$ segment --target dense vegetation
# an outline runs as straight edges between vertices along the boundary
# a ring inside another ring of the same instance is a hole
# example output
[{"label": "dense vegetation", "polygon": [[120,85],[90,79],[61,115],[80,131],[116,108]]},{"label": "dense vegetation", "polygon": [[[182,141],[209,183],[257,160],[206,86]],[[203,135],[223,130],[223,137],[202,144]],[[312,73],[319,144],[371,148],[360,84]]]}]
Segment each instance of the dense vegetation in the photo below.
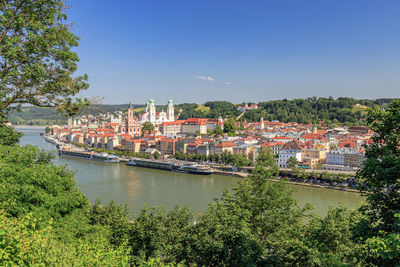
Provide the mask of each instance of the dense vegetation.
[{"label": "dense vegetation", "polygon": [[400,174],[399,149],[400,101],[395,101],[385,111],[379,110],[370,113],[369,122],[378,135],[373,146],[367,147],[367,161],[359,176],[362,181],[360,189],[367,192],[367,204],[358,210],[350,210],[343,207],[331,208],[324,218],[314,214],[310,206],[300,208],[284,182],[272,182],[269,178],[276,175],[276,165],[271,150],[261,151],[254,174],[235,185],[231,193],[225,192],[222,197],[212,202],[204,213],[194,221],[194,216],[189,208],[178,208],[166,213],[162,208],[143,208],[131,222],[127,207],[113,204],[103,205],[97,201],[92,207],[76,186],[72,173],[63,166],[57,167],[50,162],[53,157],[31,146],[20,147],[15,145],[18,136],[3,125],[0,133],[10,142],[0,145],[0,201],[1,205],[0,222],[4,230],[0,232],[0,262],[19,265],[36,263],[57,264],[76,263],[123,265],[167,264],[232,266],[255,265],[291,266],[296,265],[318,266],[331,265],[394,265],[400,257],[400,214],[398,178]]}]

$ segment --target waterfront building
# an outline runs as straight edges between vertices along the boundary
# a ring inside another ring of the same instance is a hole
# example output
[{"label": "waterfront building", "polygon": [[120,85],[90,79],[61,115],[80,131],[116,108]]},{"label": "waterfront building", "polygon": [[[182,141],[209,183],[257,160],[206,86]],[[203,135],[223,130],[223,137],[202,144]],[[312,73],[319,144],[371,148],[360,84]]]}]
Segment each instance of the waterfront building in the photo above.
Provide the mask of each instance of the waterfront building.
[{"label": "waterfront building", "polygon": [[198,153],[208,156],[212,153],[209,152],[211,151],[210,148],[210,143],[208,142],[204,142],[200,144],[197,147],[197,153]]},{"label": "waterfront building", "polygon": [[362,164],[365,158],[365,154],[363,153],[357,152],[359,153],[345,153],[344,156],[344,165],[347,166],[351,167],[355,167],[359,168]]},{"label": "waterfront building", "polygon": [[176,152],[181,152],[186,153],[186,149],[188,144],[190,143],[194,143],[196,140],[196,138],[182,138],[177,141],[176,140],[175,146]]},{"label": "waterfront building", "polygon": [[175,153],[175,145],[176,139],[168,138],[164,138],[159,140],[156,142],[156,149],[165,155],[174,155]]},{"label": "waterfront building", "polygon": [[233,148],[237,146],[235,143],[227,141],[228,142],[221,142],[217,145],[215,147],[215,154],[219,154],[220,155],[225,152],[229,152],[229,153],[233,154]]},{"label": "waterfront building", "polygon": [[141,144],[143,141],[143,139],[130,139],[125,141],[125,145],[127,152],[132,153],[139,153],[140,151]]},{"label": "waterfront building", "polygon": [[189,143],[186,148],[186,153],[189,154],[197,154],[198,150],[198,145],[200,145],[196,142],[194,143]]},{"label": "waterfront building", "polygon": [[291,157],[295,158],[298,162],[302,162],[302,155],[301,151],[303,148],[303,144],[298,140],[293,140],[283,145],[279,152],[278,160],[278,164],[280,168],[288,168],[287,162]]},{"label": "waterfront building", "polygon": [[121,139],[117,137],[113,136],[109,137],[108,136],[107,143],[107,149],[109,150],[113,150],[117,147],[121,146]]}]

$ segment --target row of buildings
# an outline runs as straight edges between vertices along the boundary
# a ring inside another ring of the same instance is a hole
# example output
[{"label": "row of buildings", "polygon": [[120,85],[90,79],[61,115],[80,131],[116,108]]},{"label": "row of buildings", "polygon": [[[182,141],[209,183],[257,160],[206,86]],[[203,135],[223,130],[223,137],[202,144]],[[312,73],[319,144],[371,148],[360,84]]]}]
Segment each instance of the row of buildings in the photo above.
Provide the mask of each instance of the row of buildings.
[{"label": "row of buildings", "polygon": [[[70,129],[63,129],[56,126],[52,129],[55,138],[68,142],[74,142],[96,147],[139,153],[153,153],[157,151],[165,156],[171,156],[177,152],[206,155],[228,153],[244,155],[255,162],[262,147],[270,147],[276,157],[277,163],[280,168],[288,168],[288,162],[289,158],[295,158],[299,166],[303,168],[348,171],[353,171],[360,167],[364,158],[364,145],[369,143],[373,134],[368,128],[359,126],[327,129],[320,125],[318,130],[314,125],[293,123],[284,123],[276,121],[268,122],[261,118],[259,122],[241,123],[237,125],[241,129],[235,137],[219,136],[210,133],[218,126],[223,127],[223,118],[213,119],[191,118],[184,120],[175,120],[172,101],[168,101],[167,113],[154,113],[154,101],[150,100],[144,112],[136,118],[132,106],[129,107],[126,115],[121,115],[121,122],[113,122],[110,118],[108,122],[90,126],[83,124],[76,125]],[[143,133],[142,125],[146,121],[154,122],[155,131]]]}]

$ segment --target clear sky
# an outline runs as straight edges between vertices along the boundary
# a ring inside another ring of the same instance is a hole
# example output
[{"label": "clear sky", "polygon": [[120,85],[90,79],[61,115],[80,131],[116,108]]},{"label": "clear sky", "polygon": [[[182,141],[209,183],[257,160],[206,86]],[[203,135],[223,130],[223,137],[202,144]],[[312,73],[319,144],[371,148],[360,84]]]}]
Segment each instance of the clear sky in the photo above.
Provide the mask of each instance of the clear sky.
[{"label": "clear sky", "polygon": [[69,18],[74,24],[73,31],[82,38],[77,51],[81,59],[78,72],[89,74],[90,87],[83,96],[101,95],[107,104],[133,103],[141,104],[154,97],[156,104],[163,104],[171,97],[175,103],[190,102],[203,103],[209,100],[226,100],[235,103],[250,101],[256,102],[274,99],[304,98],[310,96],[338,97],[343,96],[361,98],[400,97],[400,0],[378,0],[241,0],[124,0],[69,0]]}]

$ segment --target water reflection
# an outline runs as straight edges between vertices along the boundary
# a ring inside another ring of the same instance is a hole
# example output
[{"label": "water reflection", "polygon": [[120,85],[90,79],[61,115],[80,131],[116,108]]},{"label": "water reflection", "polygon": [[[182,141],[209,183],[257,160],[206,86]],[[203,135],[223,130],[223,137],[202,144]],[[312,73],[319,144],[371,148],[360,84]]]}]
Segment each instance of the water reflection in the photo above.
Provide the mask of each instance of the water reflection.
[{"label": "water reflection", "polygon": [[[122,164],[110,164],[87,160],[56,157],[55,164],[67,164],[69,168],[76,171],[77,182],[82,192],[93,202],[97,199],[107,202],[114,200],[119,203],[127,203],[131,209],[132,214],[137,213],[144,204],[148,206],[164,206],[168,211],[177,205],[182,206],[190,206],[196,213],[203,212],[213,199],[220,196],[225,188],[230,189],[240,178],[225,176],[205,176],[193,175],[129,166]],[[338,205],[339,201],[352,208],[357,208],[363,200],[360,195],[348,192],[325,189],[288,185],[296,191],[294,195],[298,200],[300,205],[310,202],[314,205],[317,212],[324,215],[330,205]],[[55,146],[46,142],[38,133],[27,132],[21,139],[21,144],[32,144],[48,151],[55,151]]]}]

